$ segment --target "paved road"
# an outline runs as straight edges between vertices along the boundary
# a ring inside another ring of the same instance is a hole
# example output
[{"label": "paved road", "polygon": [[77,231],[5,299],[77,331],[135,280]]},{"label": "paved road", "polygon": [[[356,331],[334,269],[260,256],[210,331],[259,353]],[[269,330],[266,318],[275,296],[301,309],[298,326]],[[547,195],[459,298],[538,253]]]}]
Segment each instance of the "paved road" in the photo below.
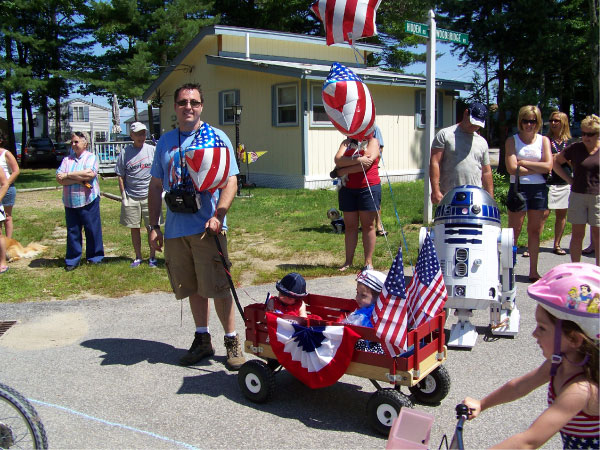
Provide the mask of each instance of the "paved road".
[{"label": "paved road", "polygon": [[[177,357],[190,345],[193,328],[187,304],[181,304],[170,294],[160,293],[119,298],[94,298],[70,301],[11,304],[0,304],[0,320],[18,320],[0,340],[1,381],[13,386],[33,401],[47,429],[51,448],[385,448],[385,440],[371,431],[365,419],[366,403],[375,389],[368,380],[346,375],[332,387],[312,391],[284,371],[277,375],[277,392],[272,401],[264,405],[255,405],[245,399],[238,388],[236,374],[225,370],[222,331],[214,314],[211,321],[217,352],[215,357],[191,368],[176,365]],[[454,408],[466,395],[482,396],[505,381],[541,364],[542,356],[531,334],[534,328],[534,302],[526,296],[528,261],[518,256],[518,305],[522,317],[519,335],[515,339],[486,337],[487,313],[479,312],[472,322],[481,327],[477,345],[470,351],[451,349],[445,366],[451,374],[452,386],[448,397],[437,407],[416,406],[435,415],[430,448],[437,448],[444,433],[452,434],[455,425]],[[468,448],[483,448],[527,427],[544,408],[546,390],[540,389],[524,399],[489,411],[465,428],[465,441]],[[353,298],[355,286],[353,276],[308,280],[309,292]],[[273,285],[240,288],[238,292],[242,304],[261,302]],[[555,256],[547,244],[540,257],[540,274],[568,260],[568,256]],[[547,443],[546,448],[563,448],[557,437]],[[238,330],[242,332],[242,320],[237,317]]]}]

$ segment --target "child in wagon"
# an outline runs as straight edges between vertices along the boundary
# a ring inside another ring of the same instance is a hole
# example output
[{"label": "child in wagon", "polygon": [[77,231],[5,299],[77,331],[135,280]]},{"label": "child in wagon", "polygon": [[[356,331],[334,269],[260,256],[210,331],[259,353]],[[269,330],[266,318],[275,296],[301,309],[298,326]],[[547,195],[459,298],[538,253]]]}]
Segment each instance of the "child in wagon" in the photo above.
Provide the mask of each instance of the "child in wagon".
[{"label": "child in wagon", "polygon": [[267,310],[279,313],[307,318],[306,305],[302,298],[307,296],[305,279],[298,273],[293,272],[288,274],[275,284],[280,296],[270,296],[267,301]]},{"label": "child in wagon", "polygon": [[[381,272],[372,269],[368,269],[360,272],[357,276],[356,301],[359,308],[350,314],[341,322],[366,327],[373,328],[371,316],[377,300],[386,279],[386,275]],[[376,342],[372,342],[363,339],[359,339],[354,349],[383,354],[384,352],[380,344]]]}]

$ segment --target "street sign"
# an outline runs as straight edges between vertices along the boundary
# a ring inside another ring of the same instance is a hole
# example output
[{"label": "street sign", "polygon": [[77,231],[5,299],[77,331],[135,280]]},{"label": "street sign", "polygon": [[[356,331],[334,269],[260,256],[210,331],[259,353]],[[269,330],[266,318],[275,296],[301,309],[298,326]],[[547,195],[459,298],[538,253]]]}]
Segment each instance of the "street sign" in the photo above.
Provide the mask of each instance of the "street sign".
[{"label": "street sign", "polygon": [[[468,34],[437,28],[436,29],[436,39],[441,40],[448,41],[464,45],[468,45]],[[429,26],[426,24],[418,23],[410,21],[405,21],[405,32],[424,37],[429,37]]]}]

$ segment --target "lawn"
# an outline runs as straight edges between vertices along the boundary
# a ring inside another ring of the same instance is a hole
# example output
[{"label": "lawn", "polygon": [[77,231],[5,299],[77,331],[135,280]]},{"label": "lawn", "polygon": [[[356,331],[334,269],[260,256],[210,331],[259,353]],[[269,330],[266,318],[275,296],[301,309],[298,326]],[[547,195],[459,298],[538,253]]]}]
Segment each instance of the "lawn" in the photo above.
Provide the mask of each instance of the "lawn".
[{"label": "lawn", "polygon": [[[136,292],[171,291],[162,256],[158,255],[159,269],[151,269],[145,264],[135,269],[128,268],[133,256],[129,230],[119,224],[120,202],[101,197],[101,215],[105,250],[107,263],[100,266],[83,266],[70,273],[63,271],[66,231],[60,189],[23,191],[31,188],[56,187],[53,169],[24,169],[17,182],[17,201],[13,213],[15,225],[14,238],[25,245],[33,241],[49,246],[43,254],[32,260],[22,260],[10,264],[11,270],[1,276],[0,301],[9,302],[101,296],[117,297]],[[344,234],[333,234],[325,211],[337,205],[337,196],[334,190],[297,190],[255,188],[241,192],[252,196],[236,198],[228,216],[230,257],[233,263],[232,277],[237,286],[274,282],[290,271],[298,271],[308,278],[339,275],[338,268],[344,261]],[[401,243],[406,264],[414,263],[417,256],[418,235],[423,215],[423,180],[411,182],[392,184],[393,200],[388,186],[383,186],[382,215],[384,225],[389,232],[388,239],[378,237],[374,258],[376,269],[387,270]],[[115,194],[119,192],[117,178],[103,178],[101,182],[101,191]],[[358,271],[363,261],[362,248],[359,238],[353,270]],[[554,218],[552,213],[544,231],[543,240],[552,239]],[[506,182],[496,176],[497,198],[506,192]],[[143,236],[144,259],[148,257],[148,248]],[[523,232],[518,244],[526,246],[526,236]],[[506,212],[503,205],[502,224],[506,228]]]}]

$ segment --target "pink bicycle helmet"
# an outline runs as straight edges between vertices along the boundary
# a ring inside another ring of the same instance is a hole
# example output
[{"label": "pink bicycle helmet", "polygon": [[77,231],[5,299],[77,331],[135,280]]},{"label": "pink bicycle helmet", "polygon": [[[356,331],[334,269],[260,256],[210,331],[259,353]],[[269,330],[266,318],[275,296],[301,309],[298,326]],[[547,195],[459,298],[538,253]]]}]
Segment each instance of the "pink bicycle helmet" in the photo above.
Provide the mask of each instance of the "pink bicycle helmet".
[{"label": "pink bicycle helmet", "polygon": [[600,315],[599,311],[600,299],[600,268],[594,265],[583,263],[566,263],[558,266],[546,273],[540,280],[528,287],[528,294],[551,314],[559,319],[573,321],[581,328],[586,335],[596,341],[600,340]]}]

